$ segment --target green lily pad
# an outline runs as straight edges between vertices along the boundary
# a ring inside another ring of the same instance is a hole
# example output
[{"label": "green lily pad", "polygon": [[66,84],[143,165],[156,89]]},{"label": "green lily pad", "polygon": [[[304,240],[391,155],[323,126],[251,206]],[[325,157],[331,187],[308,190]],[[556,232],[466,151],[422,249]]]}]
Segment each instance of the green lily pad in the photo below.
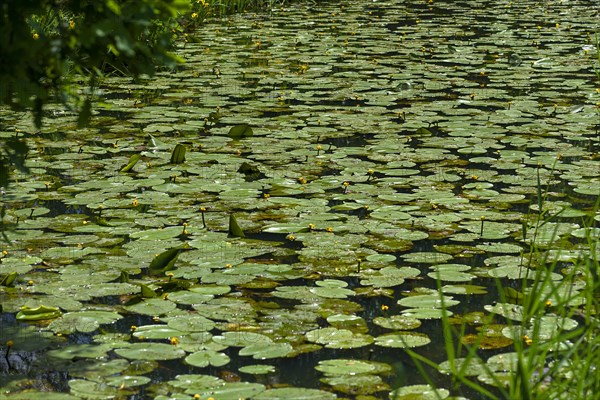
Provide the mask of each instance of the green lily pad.
[{"label": "green lily pad", "polygon": [[269,389],[255,396],[254,399],[261,400],[332,400],[338,398],[335,394],[321,390],[295,387],[291,387],[289,388],[281,388]]},{"label": "green lily pad", "polygon": [[[409,296],[402,299],[398,300],[398,304],[405,307],[420,308],[438,308],[442,306],[442,299],[440,295],[419,295],[417,296]],[[449,296],[443,296],[443,305],[446,307],[450,307],[454,305],[461,303]]]},{"label": "green lily pad", "polygon": [[412,348],[426,345],[431,342],[430,338],[425,334],[421,333],[411,332],[395,332],[381,335],[375,338],[375,344],[379,346],[385,347],[400,348]]},{"label": "green lily pad", "polygon": [[28,306],[21,307],[20,311],[17,313],[16,318],[17,320],[28,321],[35,321],[53,319],[60,317],[61,313],[59,309],[54,307],[49,307],[42,305],[34,308],[26,307]]},{"label": "green lily pad", "polygon": [[144,376],[137,375],[135,376],[122,375],[118,376],[108,377],[105,381],[107,385],[119,388],[121,390],[123,389],[137,387],[145,385],[151,382],[151,378]]},{"label": "green lily pad", "polygon": [[272,373],[276,371],[275,367],[271,365],[259,364],[256,364],[252,365],[247,365],[239,368],[240,372],[249,374],[254,375],[262,375]]},{"label": "green lily pad", "polygon": [[390,400],[434,400],[445,399],[449,397],[450,393],[448,390],[442,388],[438,389],[433,388],[429,385],[413,385],[409,386],[406,386],[396,389],[389,394]]},{"label": "green lily pad", "polygon": [[145,343],[135,343],[125,348],[120,348],[115,350],[115,353],[122,357],[133,360],[168,360],[181,358],[185,355],[185,351],[182,350],[173,345],[160,343],[147,342]]},{"label": "green lily pad", "polygon": [[388,374],[392,369],[390,365],[383,363],[371,361],[348,359],[333,359],[331,360],[323,360],[319,362],[315,369],[328,375],[346,375],[355,376],[359,374]]},{"label": "green lily pad", "polygon": [[248,345],[243,348],[239,350],[239,355],[244,356],[251,356],[257,360],[261,360],[277,358],[284,357],[292,352],[293,348],[289,343],[273,342],[268,343],[259,343]]},{"label": "green lily pad", "polygon": [[210,350],[204,350],[193,353],[189,355],[185,358],[185,362],[190,365],[197,367],[202,368],[206,367],[210,365],[218,367],[228,364],[230,362],[230,358],[225,354]]},{"label": "green lily pad", "polygon": [[306,333],[306,339],[309,341],[325,345],[326,348],[344,349],[363,347],[373,343],[373,338],[369,335],[358,333],[353,333],[352,331],[345,329],[339,329],[331,327],[327,328],[323,328],[310,331]]},{"label": "green lily pad", "polygon": [[177,307],[175,303],[171,301],[165,299],[159,298],[150,298],[138,303],[129,306],[125,306],[125,308],[128,312],[147,315],[153,316],[157,316],[166,314],[173,310]]},{"label": "green lily pad", "polygon": [[78,332],[88,333],[96,330],[103,324],[111,324],[124,317],[117,313],[109,311],[79,311],[67,313],[60,318],[55,320],[49,325],[49,329],[56,333],[67,334]]},{"label": "green lily pad", "polygon": [[373,319],[373,323],[384,328],[394,330],[406,330],[415,329],[422,325],[421,320],[403,315],[394,315],[388,318],[386,317],[377,317]]}]

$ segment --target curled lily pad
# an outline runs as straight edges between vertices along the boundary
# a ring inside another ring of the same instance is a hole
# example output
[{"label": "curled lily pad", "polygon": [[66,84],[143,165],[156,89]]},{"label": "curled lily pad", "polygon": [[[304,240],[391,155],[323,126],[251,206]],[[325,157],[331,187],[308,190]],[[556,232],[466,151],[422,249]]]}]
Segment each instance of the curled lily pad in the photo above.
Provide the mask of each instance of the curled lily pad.
[{"label": "curled lily pad", "polygon": [[17,319],[23,321],[35,321],[53,319],[60,317],[62,314],[58,308],[41,305],[35,308],[32,308],[25,306],[20,309],[16,316]]}]

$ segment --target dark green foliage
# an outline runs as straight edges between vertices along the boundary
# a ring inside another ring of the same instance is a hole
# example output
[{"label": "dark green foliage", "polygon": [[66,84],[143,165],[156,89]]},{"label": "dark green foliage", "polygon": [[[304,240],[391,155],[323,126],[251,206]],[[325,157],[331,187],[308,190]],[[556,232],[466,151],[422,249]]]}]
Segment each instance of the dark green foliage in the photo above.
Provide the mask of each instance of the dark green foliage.
[{"label": "dark green foliage", "polygon": [[[5,104],[17,111],[32,110],[36,127],[42,127],[45,104],[51,101],[60,102],[78,113],[77,126],[82,127],[88,124],[92,114],[92,94],[101,77],[107,74],[129,75],[136,78],[143,74],[152,75],[158,66],[174,66],[179,60],[170,52],[175,29],[175,9],[170,0],[126,0],[122,1],[106,0],[91,1],[7,0],[0,7],[0,57],[3,61],[0,65],[0,105]],[[0,187],[8,185],[10,164],[26,172],[24,164],[27,148],[25,143],[15,140],[3,141],[0,153]],[[82,90],[82,84],[87,85],[89,89]]]}]

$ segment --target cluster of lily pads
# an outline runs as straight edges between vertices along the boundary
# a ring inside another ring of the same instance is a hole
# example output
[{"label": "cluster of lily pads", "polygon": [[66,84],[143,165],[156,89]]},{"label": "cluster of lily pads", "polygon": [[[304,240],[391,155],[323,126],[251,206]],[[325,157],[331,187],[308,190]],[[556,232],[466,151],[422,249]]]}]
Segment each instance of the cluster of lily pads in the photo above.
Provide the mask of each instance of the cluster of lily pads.
[{"label": "cluster of lily pads", "polygon": [[[600,237],[600,229],[583,221],[600,221],[593,205],[600,192],[597,94],[590,74],[588,32],[590,20],[582,6],[561,14],[562,4],[509,3],[485,7],[475,0],[448,4],[382,1],[291,6],[266,15],[241,15],[206,25],[177,51],[187,62],[182,68],[139,84],[124,78],[107,78],[92,126],[72,133],[73,115],[49,106],[45,129],[38,133],[24,116],[0,109],[3,137],[26,134],[31,150],[27,162],[31,175],[15,174],[10,187],[2,189],[2,252],[0,260],[0,364],[0,393],[7,398],[29,398],[42,392],[49,399],[87,398],[224,399],[327,399],[353,395],[365,398],[421,399],[448,398],[450,389],[435,389],[421,381],[396,384],[408,347],[434,358],[445,373],[437,322],[446,317],[468,329],[462,341],[479,345],[486,368],[470,364],[468,373],[492,386],[516,367],[511,347],[532,329],[516,299],[528,294],[513,289],[501,300],[496,293],[495,278],[513,285],[534,276],[545,263],[557,262],[566,269],[581,258],[600,258],[600,252],[583,239]],[[577,307],[585,302],[578,294],[586,280],[564,280],[560,267],[540,278],[556,283],[551,298]],[[557,317],[549,307],[537,338],[546,341],[579,325],[575,319]],[[552,218],[540,225],[539,213]]]}]

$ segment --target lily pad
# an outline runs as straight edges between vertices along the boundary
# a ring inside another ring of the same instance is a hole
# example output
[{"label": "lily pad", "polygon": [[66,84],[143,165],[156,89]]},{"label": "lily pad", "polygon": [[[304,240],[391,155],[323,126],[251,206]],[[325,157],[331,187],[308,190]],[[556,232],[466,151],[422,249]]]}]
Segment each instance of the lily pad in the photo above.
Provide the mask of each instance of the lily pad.
[{"label": "lily pad", "polygon": [[185,354],[185,352],[175,346],[169,344],[146,342],[148,343],[134,343],[127,347],[123,348],[119,348],[115,350],[115,353],[122,357],[133,360],[168,360],[182,358]]}]

